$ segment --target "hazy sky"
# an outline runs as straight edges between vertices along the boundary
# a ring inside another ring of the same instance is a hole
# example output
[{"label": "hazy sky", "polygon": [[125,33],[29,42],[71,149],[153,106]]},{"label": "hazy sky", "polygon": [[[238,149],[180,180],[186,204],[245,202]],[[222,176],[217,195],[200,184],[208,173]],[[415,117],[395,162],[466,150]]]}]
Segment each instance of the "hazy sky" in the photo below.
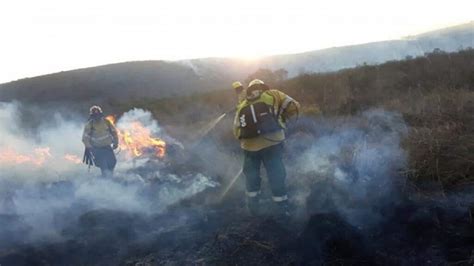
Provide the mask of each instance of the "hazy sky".
[{"label": "hazy sky", "polygon": [[21,78],[84,67],[132,60],[175,59],[218,56],[250,58],[263,55],[301,52],[329,47],[392,39],[474,20],[474,0],[429,1],[413,0],[374,1],[364,0],[301,1],[297,0],[278,1],[254,0],[225,1],[197,0],[192,1],[176,0],[171,1],[147,0],[122,1],[118,0],[4,0],[0,4],[0,83]]}]

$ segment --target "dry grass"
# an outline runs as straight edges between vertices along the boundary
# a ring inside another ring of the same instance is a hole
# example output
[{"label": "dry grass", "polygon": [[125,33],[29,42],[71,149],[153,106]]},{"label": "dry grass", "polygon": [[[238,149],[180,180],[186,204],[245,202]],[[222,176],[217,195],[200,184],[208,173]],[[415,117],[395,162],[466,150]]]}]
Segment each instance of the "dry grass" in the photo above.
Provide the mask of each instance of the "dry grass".
[{"label": "dry grass", "polygon": [[440,89],[425,95],[412,98],[419,100],[417,105],[400,103],[396,106],[390,106],[403,113],[411,127],[411,131],[405,145],[410,155],[410,166],[409,173],[413,181],[433,180],[447,186],[459,183],[472,181],[474,177],[474,92],[465,90],[444,90]]},{"label": "dry grass", "polygon": [[[365,110],[373,108],[382,108],[401,113],[410,129],[410,133],[404,143],[404,147],[409,153],[409,166],[404,172],[414,181],[435,181],[445,186],[474,181],[474,49],[468,49],[451,54],[437,52],[413,59],[389,62],[379,65],[366,65],[332,73],[304,74],[291,79],[279,82],[276,86],[302,103],[302,112],[307,117],[317,117],[322,114],[329,117],[350,117]],[[236,97],[231,90],[218,91],[184,97],[165,99],[158,101],[126,102],[118,111],[128,110],[131,106],[149,109],[164,125],[198,125],[207,123],[235,105]],[[236,147],[230,129],[231,119],[227,117],[220,127],[230,127],[217,129],[215,135],[224,146]],[[195,129],[189,128],[188,133],[193,134]],[[298,128],[299,131],[306,132],[305,128]]]}]

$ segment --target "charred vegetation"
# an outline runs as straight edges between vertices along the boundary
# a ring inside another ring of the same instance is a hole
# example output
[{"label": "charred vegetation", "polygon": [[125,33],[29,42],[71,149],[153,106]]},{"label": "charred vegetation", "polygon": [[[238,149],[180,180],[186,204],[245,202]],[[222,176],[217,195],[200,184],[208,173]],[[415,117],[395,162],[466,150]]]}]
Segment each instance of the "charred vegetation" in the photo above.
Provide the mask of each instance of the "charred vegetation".
[{"label": "charred vegetation", "polygon": [[[209,123],[235,104],[235,95],[230,91],[216,91],[187,96],[154,100],[110,101],[110,113],[122,114],[135,107],[149,110],[164,132],[178,141],[167,139],[167,152],[164,158],[155,158],[144,163],[137,159],[135,165],[123,172],[125,179],[90,181],[81,184],[71,180],[45,183],[33,190],[38,203],[57,201],[72,203],[65,208],[54,209],[50,223],[54,224],[55,239],[31,239],[38,228],[32,227],[30,217],[14,211],[27,190],[21,188],[9,194],[2,191],[0,224],[0,261],[2,265],[297,265],[465,265],[474,263],[473,180],[474,130],[474,50],[467,49],[455,53],[433,52],[420,57],[374,65],[364,65],[331,73],[305,74],[289,79],[281,79],[282,72],[260,71],[274,81],[274,85],[300,101],[304,107],[299,120],[290,126],[285,144],[289,194],[292,200],[294,214],[289,221],[278,220],[272,213],[268,190],[263,191],[265,213],[256,217],[250,217],[244,207],[243,184],[241,178],[223,198],[220,193],[240,168],[239,148],[231,133],[232,115],[228,115],[212,130],[205,130]],[[102,204],[104,200],[83,196],[93,186],[104,187],[117,193],[104,195],[118,197],[133,192],[136,197],[117,201],[116,205]],[[36,121],[33,111],[28,118]]]}]

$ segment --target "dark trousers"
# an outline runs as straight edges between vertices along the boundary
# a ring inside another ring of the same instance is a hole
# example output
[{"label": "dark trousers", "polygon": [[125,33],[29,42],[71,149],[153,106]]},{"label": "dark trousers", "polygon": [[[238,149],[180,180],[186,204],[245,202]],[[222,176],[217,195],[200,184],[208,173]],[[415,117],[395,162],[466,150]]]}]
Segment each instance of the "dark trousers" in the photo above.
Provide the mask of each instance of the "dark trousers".
[{"label": "dark trousers", "polygon": [[111,176],[113,173],[114,169],[116,165],[116,158],[112,148],[107,146],[108,147],[94,147],[92,150],[93,156],[94,154],[94,159],[95,165],[101,169],[102,176],[104,177]]},{"label": "dark trousers", "polygon": [[273,196],[274,201],[283,201],[287,199],[285,180],[286,176],[286,171],[282,160],[283,144],[281,143],[258,151],[244,151],[244,157],[243,172],[246,178],[246,183],[247,195],[250,197],[255,197],[260,193],[261,185],[260,169],[262,162],[266,170]]}]

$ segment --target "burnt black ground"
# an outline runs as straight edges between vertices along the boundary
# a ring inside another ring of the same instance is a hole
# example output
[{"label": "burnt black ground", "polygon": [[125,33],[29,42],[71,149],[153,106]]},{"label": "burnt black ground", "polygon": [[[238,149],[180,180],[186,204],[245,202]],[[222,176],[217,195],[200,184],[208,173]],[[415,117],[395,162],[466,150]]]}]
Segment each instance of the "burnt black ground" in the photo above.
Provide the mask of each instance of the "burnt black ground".
[{"label": "burnt black ground", "polygon": [[[38,243],[34,244],[10,243],[9,247],[2,247],[0,254],[0,265],[7,265],[447,265],[473,265],[474,228],[467,209],[455,209],[440,202],[416,200],[404,198],[379,210],[386,217],[375,226],[364,228],[351,225],[344,216],[336,212],[308,212],[304,217],[287,221],[268,215],[253,217],[247,215],[242,197],[237,192],[221,203],[205,203],[207,197],[216,191],[207,191],[196,196],[195,200],[189,199],[171,207],[163,214],[143,215],[103,209],[88,211],[75,219],[61,232],[63,239],[55,243]],[[12,216],[2,220],[3,225],[11,228],[10,233],[14,235],[29,230]],[[269,202],[264,203],[265,207],[270,207]]]}]

